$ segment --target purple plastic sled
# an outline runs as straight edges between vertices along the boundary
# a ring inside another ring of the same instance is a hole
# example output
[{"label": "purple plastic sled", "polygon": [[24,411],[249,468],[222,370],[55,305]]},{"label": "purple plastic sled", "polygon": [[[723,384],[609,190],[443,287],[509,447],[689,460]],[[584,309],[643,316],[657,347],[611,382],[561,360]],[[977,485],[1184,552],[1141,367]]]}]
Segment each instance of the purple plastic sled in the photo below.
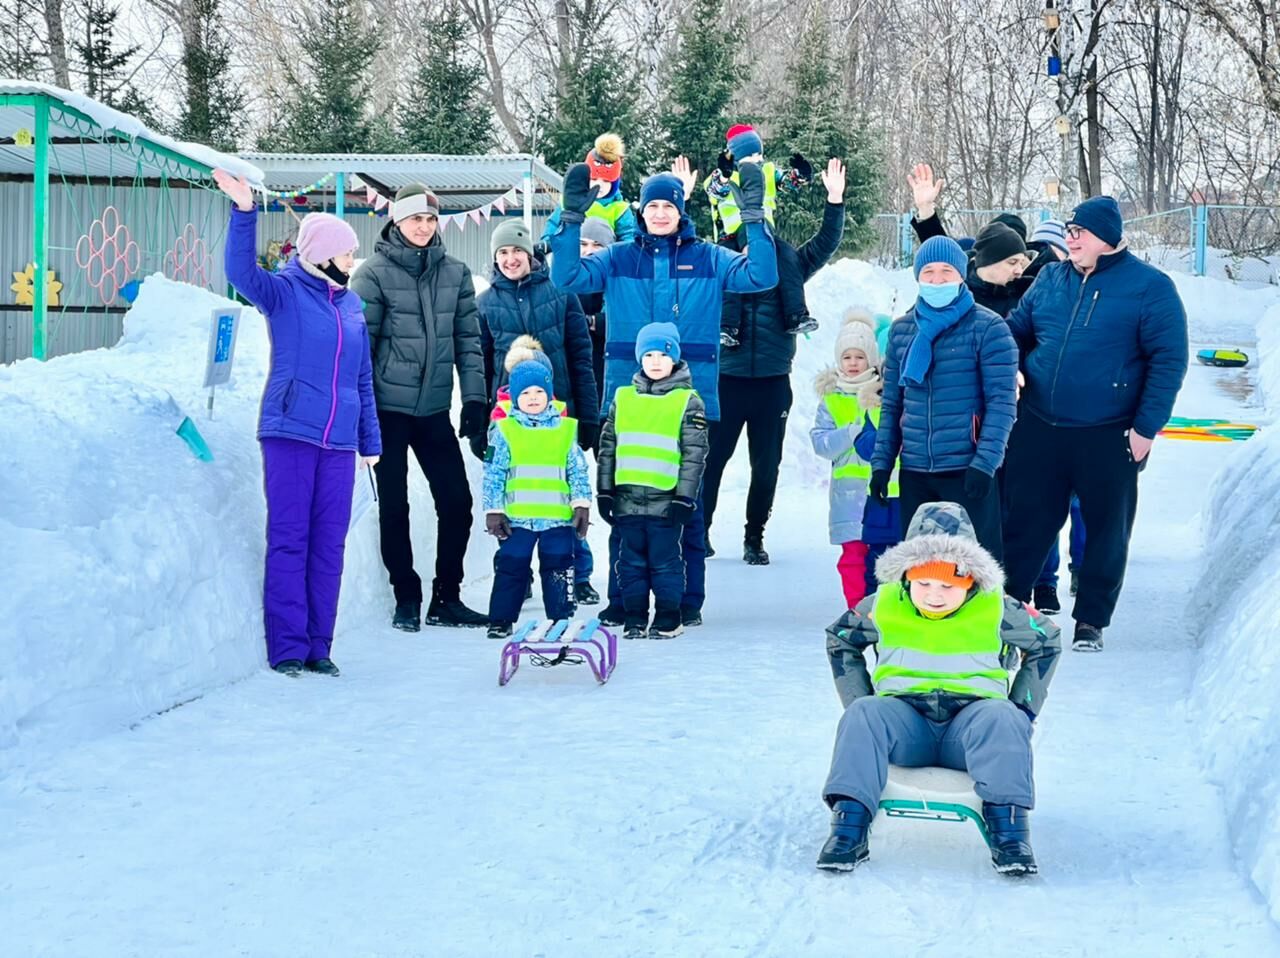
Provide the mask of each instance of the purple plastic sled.
[{"label": "purple plastic sled", "polygon": [[524,624],[502,650],[498,685],[505,686],[518,669],[522,657],[528,657],[531,663],[540,667],[550,667],[562,664],[588,664],[600,685],[606,683],[617,664],[617,638],[612,632],[601,626],[598,619],[593,618],[587,621],[565,620],[555,622],[535,620]]}]

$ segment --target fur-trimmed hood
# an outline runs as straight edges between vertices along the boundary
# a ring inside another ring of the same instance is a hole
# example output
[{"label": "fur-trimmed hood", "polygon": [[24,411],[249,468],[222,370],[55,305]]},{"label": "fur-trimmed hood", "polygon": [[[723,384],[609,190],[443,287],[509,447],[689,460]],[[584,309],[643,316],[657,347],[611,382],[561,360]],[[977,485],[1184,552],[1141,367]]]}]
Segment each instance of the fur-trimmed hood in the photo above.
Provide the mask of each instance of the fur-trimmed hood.
[{"label": "fur-trimmed hood", "polygon": [[913,516],[904,541],[886,551],[876,563],[876,577],[883,585],[900,582],[909,569],[927,562],[942,561],[955,564],[959,575],[973,575],[975,587],[984,592],[1003,590],[1005,578],[1002,568],[990,553],[978,543],[972,523],[962,506],[953,502],[929,502],[921,505]]},{"label": "fur-trimmed hood", "polygon": [[[852,392],[858,399],[864,409],[880,406],[883,385],[879,369],[872,368],[862,375],[871,374],[867,381],[853,385]],[[851,392],[850,385],[845,382],[838,368],[828,367],[818,373],[814,380],[815,394],[821,399],[830,394],[839,392],[847,394]]]}]

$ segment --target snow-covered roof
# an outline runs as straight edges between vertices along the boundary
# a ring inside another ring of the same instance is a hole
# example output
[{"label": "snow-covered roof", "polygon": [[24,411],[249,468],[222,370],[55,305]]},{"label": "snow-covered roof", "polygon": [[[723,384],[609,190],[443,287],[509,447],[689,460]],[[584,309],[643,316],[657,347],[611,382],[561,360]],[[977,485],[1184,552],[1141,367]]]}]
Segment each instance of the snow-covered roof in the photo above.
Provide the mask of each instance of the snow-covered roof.
[{"label": "snow-covered roof", "polygon": [[562,177],[537,158],[527,154],[450,155],[438,154],[336,154],[242,153],[240,158],[262,170],[266,188],[279,191],[302,188],[326,175],[340,172],[356,177],[385,196],[410,183],[423,182],[438,194],[446,207],[456,209],[472,208],[492,200],[521,182],[526,173],[531,174],[539,208],[554,205],[550,194],[562,188]]},{"label": "snow-covered roof", "polygon": [[222,167],[260,186],[263,174],[260,169],[236,156],[220,152],[202,144],[180,141],[148,128],[142,121],[83,95],[43,83],[12,79],[0,79],[0,174],[32,175],[35,164],[35,149],[18,141],[18,132],[35,133],[36,97],[46,97],[50,107],[50,175],[68,177],[157,177],[163,174],[180,179],[205,179],[213,168]]}]

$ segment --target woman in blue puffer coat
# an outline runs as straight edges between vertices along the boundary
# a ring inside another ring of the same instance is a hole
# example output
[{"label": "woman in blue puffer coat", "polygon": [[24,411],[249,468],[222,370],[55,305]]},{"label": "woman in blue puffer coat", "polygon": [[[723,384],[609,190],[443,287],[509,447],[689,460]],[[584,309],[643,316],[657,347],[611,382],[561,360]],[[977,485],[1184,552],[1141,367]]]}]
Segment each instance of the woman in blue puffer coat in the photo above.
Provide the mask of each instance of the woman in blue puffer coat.
[{"label": "woman in blue puffer coat", "polygon": [[883,404],[867,494],[885,502],[893,461],[900,456],[900,513],[904,527],[922,502],[949,501],[961,504],[973,522],[980,544],[1000,560],[1002,556],[1001,504],[995,479],[1016,417],[1018,349],[1006,322],[996,313],[976,304],[964,281],[967,259],[958,243],[939,235],[922,244],[913,263],[920,291],[915,307],[892,325],[885,358]]},{"label": "woman in blue puffer coat", "polygon": [[268,273],[257,264],[255,247],[257,206],[247,182],[217,170],[214,179],[234,203],[225,246],[225,272],[230,283],[266,317],[271,341],[271,363],[260,411],[258,435],[262,450],[267,511],[267,541],[264,586],[264,620],[270,667],[293,677],[305,670],[335,676],[339,673],[330,656],[357,465],[373,466],[382,450],[375,405],[368,333],[359,297],[346,289],[357,245],[356,233],[343,220],[328,214],[308,214],[299,228],[297,254],[280,273]]}]

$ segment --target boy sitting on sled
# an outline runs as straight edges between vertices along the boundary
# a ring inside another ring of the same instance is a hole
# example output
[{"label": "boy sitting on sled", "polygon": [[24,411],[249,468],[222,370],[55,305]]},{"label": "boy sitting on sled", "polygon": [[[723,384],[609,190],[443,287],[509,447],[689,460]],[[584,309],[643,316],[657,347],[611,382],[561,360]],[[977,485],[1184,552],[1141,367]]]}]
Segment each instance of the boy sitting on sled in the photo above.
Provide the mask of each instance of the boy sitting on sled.
[{"label": "boy sitting on sled", "polygon": [[[881,556],[875,570],[881,586],[828,629],[828,654],[838,692],[846,708],[839,724],[831,768],[823,794],[833,812],[831,833],[817,860],[819,869],[850,870],[868,859],[868,832],[887,781],[889,764],[914,767],[939,765],[968,772],[980,797],[995,869],[1003,874],[1034,874],[1037,869],[1030,842],[1028,816],[1034,802],[1031,740],[1033,723],[1043,706],[1060,651],[1060,630],[1051,620],[1003,594],[1004,574],[991,555],[978,544],[968,515],[957,503],[932,502],[921,505],[911,520],[906,539]],[[876,646],[875,670],[869,674],[865,650]]]}]

